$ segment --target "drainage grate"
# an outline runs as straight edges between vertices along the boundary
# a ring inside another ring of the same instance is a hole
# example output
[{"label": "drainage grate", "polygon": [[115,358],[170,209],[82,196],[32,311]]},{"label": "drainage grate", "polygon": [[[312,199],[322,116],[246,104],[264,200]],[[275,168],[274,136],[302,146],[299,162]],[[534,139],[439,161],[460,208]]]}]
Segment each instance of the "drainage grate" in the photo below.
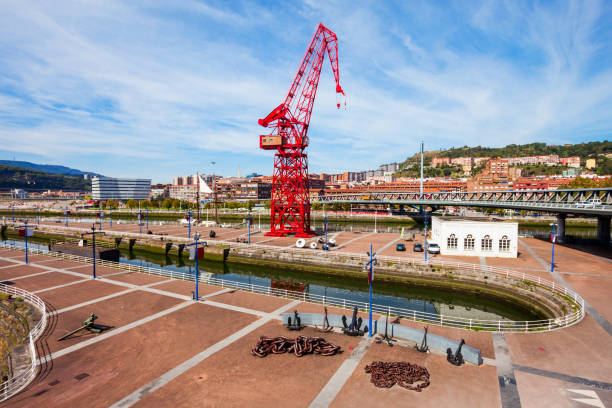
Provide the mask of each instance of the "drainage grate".
[{"label": "drainage grate", "polygon": [[52,386],[54,386],[60,383],[60,381],[59,380],[55,380],[47,385]]},{"label": "drainage grate", "polygon": [[85,373],[81,373],[83,374],[80,374],[74,377],[75,379],[79,381],[89,376],[89,374]]}]

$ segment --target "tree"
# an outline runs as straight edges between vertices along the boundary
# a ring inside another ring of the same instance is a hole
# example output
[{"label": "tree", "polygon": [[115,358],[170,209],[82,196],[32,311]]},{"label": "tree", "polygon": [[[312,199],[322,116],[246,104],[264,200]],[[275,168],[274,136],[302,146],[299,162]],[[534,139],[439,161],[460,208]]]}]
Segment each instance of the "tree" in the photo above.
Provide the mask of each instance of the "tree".
[{"label": "tree", "polygon": [[173,200],[169,198],[167,198],[163,200],[162,205],[163,208],[168,209],[172,208],[173,204]]},{"label": "tree", "polygon": [[612,187],[612,178],[608,178],[603,180],[596,180],[579,177],[575,179],[566,186],[569,189],[593,188],[599,188]]},{"label": "tree", "polygon": [[138,207],[138,205],[137,201],[133,199],[129,199],[126,203],[126,207],[130,209],[133,209]]}]

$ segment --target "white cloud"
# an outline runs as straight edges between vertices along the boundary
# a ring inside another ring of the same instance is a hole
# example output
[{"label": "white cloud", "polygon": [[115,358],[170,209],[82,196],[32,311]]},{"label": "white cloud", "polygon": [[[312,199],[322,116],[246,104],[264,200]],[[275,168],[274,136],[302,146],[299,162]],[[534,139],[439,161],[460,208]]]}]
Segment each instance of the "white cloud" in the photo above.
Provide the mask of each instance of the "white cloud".
[{"label": "white cloud", "polygon": [[[375,167],[382,162],[401,160],[416,150],[421,137],[430,148],[483,144],[490,145],[536,141],[558,142],[610,136],[611,120],[612,73],[605,34],[609,34],[609,10],[595,2],[544,7],[491,1],[479,7],[433,7],[426,2],[412,8],[359,7],[352,3],[309,2],[268,8],[247,2],[227,6],[196,1],[176,3],[74,2],[67,4],[33,3],[26,8],[16,2],[0,5],[0,143],[4,150],[40,155],[52,163],[57,156],[76,161],[94,151],[102,158],[117,157],[142,161],[141,177],[153,171],[153,178],[169,178],[168,172],[187,172],[210,154],[231,171],[246,157],[267,167],[252,169],[270,174],[273,154],[258,149],[258,135],[267,132],[255,123],[283,100],[313,28],[321,20],[339,35],[340,80],[347,93],[348,111],[336,111],[333,80],[326,60],[311,123],[309,157],[314,169],[343,171]],[[92,171],[120,171],[101,162]],[[422,27],[403,22],[423,18]],[[458,23],[448,29],[448,20]]]}]

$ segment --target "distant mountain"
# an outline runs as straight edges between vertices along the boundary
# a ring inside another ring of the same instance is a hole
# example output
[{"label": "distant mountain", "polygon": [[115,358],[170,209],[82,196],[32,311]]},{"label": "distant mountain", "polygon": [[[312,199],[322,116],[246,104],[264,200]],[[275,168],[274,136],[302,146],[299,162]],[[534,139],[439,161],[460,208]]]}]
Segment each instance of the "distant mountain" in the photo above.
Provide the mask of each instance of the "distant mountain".
[{"label": "distant mountain", "polygon": [[42,172],[50,174],[56,174],[72,176],[83,176],[84,174],[88,174],[94,176],[102,176],[96,173],[88,172],[84,172],[80,170],[74,169],[64,166],[58,165],[38,164],[24,161],[4,160],[0,160],[0,165],[22,168],[23,169],[28,169]]},{"label": "distant mountain", "polygon": [[29,191],[41,191],[49,189],[55,190],[58,189],[68,190],[87,191],[91,191],[91,184],[90,180],[86,180],[81,176],[73,176],[58,174],[51,174],[31,169],[0,165],[0,189],[9,189],[20,188]]}]

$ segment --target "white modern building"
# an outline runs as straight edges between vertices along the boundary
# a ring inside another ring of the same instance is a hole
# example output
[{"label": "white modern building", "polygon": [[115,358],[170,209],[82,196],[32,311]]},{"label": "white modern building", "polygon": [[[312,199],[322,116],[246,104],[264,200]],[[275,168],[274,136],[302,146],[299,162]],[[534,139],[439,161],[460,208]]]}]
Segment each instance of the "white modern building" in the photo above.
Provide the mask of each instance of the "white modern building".
[{"label": "white modern building", "polygon": [[432,217],[431,241],[440,246],[440,254],[445,255],[457,255],[472,256],[517,258],[518,236],[518,223],[493,219],[446,217]]},{"label": "white modern building", "polygon": [[92,198],[95,200],[116,200],[125,201],[130,199],[139,200],[145,200],[149,199],[151,187],[151,179],[128,179],[106,178],[94,177],[92,180]]},{"label": "white modern building", "polygon": [[25,199],[28,197],[28,193],[25,190],[21,189],[13,189],[11,192],[11,196],[16,199]]}]

